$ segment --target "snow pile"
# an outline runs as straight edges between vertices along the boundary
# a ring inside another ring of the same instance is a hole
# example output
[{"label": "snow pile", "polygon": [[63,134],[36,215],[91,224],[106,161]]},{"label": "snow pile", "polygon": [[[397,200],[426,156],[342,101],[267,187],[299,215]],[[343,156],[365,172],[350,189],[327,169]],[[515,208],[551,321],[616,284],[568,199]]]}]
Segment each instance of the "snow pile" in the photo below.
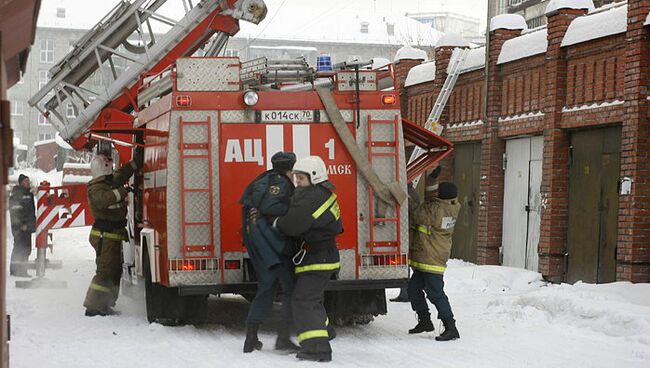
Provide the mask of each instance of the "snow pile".
[{"label": "snow pile", "polygon": [[29,168],[25,169],[15,169],[13,174],[9,176],[9,183],[16,183],[18,178],[20,174],[24,174],[29,177],[33,187],[35,187],[43,181],[48,181],[51,186],[57,186],[61,185],[63,173],[55,170],[46,173],[39,169]]},{"label": "snow pile", "polygon": [[626,282],[598,285],[578,283],[574,285],[563,284],[550,286],[527,294],[514,297],[497,299],[488,304],[488,312],[500,314],[513,321],[524,320],[536,320],[542,322],[555,323],[590,330],[610,336],[629,338],[643,344],[650,345],[650,284],[633,284]]},{"label": "snow pile", "polygon": [[448,33],[441,37],[436,44],[436,48],[443,47],[470,47],[469,43],[459,35],[454,33]]},{"label": "snow pile", "polygon": [[65,184],[85,184],[92,180],[92,176],[78,175],[70,174],[68,174],[63,176],[62,183]]},{"label": "snow pile", "polygon": [[501,14],[494,17],[490,20],[490,32],[494,31],[498,29],[521,30],[527,30],[527,25],[524,18],[518,14]]},{"label": "snow pile", "polygon": [[400,60],[406,59],[417,60],[427,60],[427,53],[423,50],[412,47],[408,45],[405,45],[398,50],[395,56],[394,61],[396,62]]},{"label": "snow pile", "polygon": [[527,270],[507,267],[495,266],[479,266],[458,260],[452,259],[448,261],[448,267],[445,273],[445,287],[452,292],[456,293],[461,292],[480,292],[485,293],[522,292],[536,289],[547,284],[543,280],[541,274]]},{"label": "snow pile", "polygon": [[33,145],[36,146],[34,147],[39,146],[54,143],[56,143],[56,140],[54,139],[49,139],[47,140],[36,141]]},{"label": "snow pile", "polygon": [[485,64],[485,45],[480,47],[471,49],[466,58],[465,62],[461,68],[460,73],[470,72],[479,69],[484,68]]},{"label": "snow pile", "polygon": [[546,8],[545,14],[549,15],[556,12],[560,9],[583,9],[594,10],[594,5],[592,0],[551,0],[548,4]]},{"label": "snow pile", "polygon": [[405,87],[407,87],[418,84],[433,81],[436,73],[435,62],[431,61],[416,66],[411,69],[410,70],[405,81]]},{"label": "snow pile", "polygon": [[71,169],[90,169],[91,165],[90,163],[64,163],[63,166],[64,169],[68,168]]},{"label": "snow pile", "polygon": [[522,34],[521,36],[513,38],[504,42],[496,64],[502,64],[547,52],[547,28],[543,28],[533,32]]},{"label": "snow pile", "polygon": [[387,66],[391,63],[389,59],[380,57],[376,57],[372,59],[372,64],[371,68],[374,70],[382,68]]},{"label": "snow pile", "polygon": [[568,46],[595,39],[626,32],[627,28],[627,4],[621,6],[613,7],[608,10],[576,18],[570,24],[560,46]]}]

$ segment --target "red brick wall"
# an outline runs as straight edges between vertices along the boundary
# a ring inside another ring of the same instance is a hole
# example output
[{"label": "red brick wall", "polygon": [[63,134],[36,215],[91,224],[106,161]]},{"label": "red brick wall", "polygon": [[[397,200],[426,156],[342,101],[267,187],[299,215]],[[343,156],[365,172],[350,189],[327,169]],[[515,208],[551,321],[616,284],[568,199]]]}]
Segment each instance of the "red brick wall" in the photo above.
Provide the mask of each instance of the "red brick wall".
[{"label": "red brick wall", "polygon": [[[563,280],[568,219],[568,159],[570,129],[584,128],[617,124],[622,126],[621,175],[633,178],[632,194],[619,196],[619,212],[617,266],[617,279],[650,283],[650,122],[648,117],[650,88],[650,26],[642,25],[650,9],[650,0],[628,1],[628,32],[560,48],[564,36],[573,19],[584,14],[584,10],[561,9],[548,18],[546,53],[499,65],[495,64],[504,41],[519,35],[519,31],[501,29],[493,32],[489,51],[488,108],[483,109],[485,76],[485,68],[461,74],[441,119],[446,127],[444,136],[454,142],[482,141],[478,250],[478,263],[495,264],[499,262],[498,249],[501,245],[503,186],[502,156],[506,138],[524,135],[544,135],[544,152],[542,194],[543,207],[539,252],[539,270],[548,280],[559,281]],[[405,116],[420,123],[426,118],[444,80],[446,69],[436,67],[436,80],[406,88]],[[442,162],[444,179],[453,178],[453,156]],[[436,61],[445,64],[449,50],[435,49]]]},{"label": "red brick wall", "polygon": [[45,172],[48,172],[56,168],[56,160],[58,153],[59,146],[53,141],[51,142],[42,144],[35,146],[36,160],[36,167],[40,169]]}]

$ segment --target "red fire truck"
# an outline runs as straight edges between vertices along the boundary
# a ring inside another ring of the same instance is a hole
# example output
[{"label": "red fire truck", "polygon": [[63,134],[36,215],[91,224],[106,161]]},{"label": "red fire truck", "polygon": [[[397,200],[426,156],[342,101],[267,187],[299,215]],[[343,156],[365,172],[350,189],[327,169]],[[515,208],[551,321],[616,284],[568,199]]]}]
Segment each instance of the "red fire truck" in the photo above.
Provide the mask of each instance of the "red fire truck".
[{"label": "red fire truck", "polygon": [[[431,132],[401,118],[398,94],[391,88],[395,83],[390,65],[383,70],[365,70],[362,64],[344,65],[338,71],[316,72],[302,59],[272,61],[264,58],[242,63],[238,58],[211,56],[189,56],[211,39],[215,56],[223,46],[222,36],[235,33],[237,18],[259,22],[266,12],[260,0],[232,1],[203,1],[188,10],[187,15],[169,31],[175,35],[166,47],[156,49],[164,39],[144,50],[147,62],[135,63],[121,75],[115,73],[93,99],[84,97],[89,88],[80,87],[88,77],[89,65],[56,65],[59,75],[32,100],[75,147],[111,146],[122,163],[132,158],[134,146],[144,146],[144,169],[135,176],[132,183],[141,190],[131,199],[129,232],[132,240],[124,243],[124,279],[132,284],[144,280],[148,320],[169,324],[200,322],[205,318],[208,294],[234,293],[250,297],[255,291],[255,273],[241,238],[241,206],[237,203],[246,185],[261,172],[271,168],[270,156],[279,151],[294,151],[298,158],[317,154],[326,162],[330,179],[337,188],[345,232],[337,238],[342,270],[327,288],[326,309],[335,323],[368,323],[373,315],[386,314],[385,289],[403,286],[407,279],[408,215],[406,185],[449,153],[452,145]],[[133,1],[114,11],[109,19],[63,60],[73,64],[94,53],[99,73],[121,53],[116,46],[128,33],[107,46],[115,21],[123,28],[142,29],[144,15],[154,18],[156,1]],[[422,156],[407,165],[405,139],[426,150]],[[77,113],[73,120],[58,111],[71,103]],[[182,24],[183,32],[174,32]]]}]

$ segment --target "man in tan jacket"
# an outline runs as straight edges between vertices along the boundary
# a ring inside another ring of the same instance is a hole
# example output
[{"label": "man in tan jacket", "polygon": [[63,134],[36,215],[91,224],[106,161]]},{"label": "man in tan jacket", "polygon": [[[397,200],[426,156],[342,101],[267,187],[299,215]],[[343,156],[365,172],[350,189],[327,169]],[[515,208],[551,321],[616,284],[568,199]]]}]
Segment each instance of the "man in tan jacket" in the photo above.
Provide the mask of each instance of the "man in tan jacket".
[{"label": "man in tan jacket", "polygon": [[437,341],[457,340],[460,336],[456,327],[453,313],[444,289],[443,276],[451,250],[454,227],[461,206],[457,199],[457,187],[451,182],[442,182],[438,186],[430,185],[425,188],[425,199],[422,204],[411,206],[409,211],[412,237],[409,249],[409,264],[413,271],[408,286],[408,293],[412,308],[418,315],[418,323],[413,329],[409,330],[410,334],[429,332],[434,330],[425,296],[433,303],[438,312],[438,318],[442,320],[445,327],[444,333],[436,337]]}]

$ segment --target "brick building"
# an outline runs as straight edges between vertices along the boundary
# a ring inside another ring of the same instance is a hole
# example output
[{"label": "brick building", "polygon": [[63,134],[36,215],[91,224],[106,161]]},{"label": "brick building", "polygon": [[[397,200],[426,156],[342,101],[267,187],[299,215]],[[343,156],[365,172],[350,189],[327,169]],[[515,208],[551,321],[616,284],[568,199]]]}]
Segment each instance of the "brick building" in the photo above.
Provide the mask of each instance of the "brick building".
[{"label": "brick building", "polygon": [[[452,256],[483,264],[500,264],[538,271],[551,281],[608,282],[618,280],[650,283],[650,123],[648,114],[650,99],[650,0],[631,0],[590,11],[584,8],[585,1],[550,2],[557,5],[546,8],[547,26],[528,30],[524,19],[512,14],[500,15],[492,19],[487,69],[485,65],[485,47],[471,50],[442,118],[446,137],[455,143],[455,154],[443,163],[445,178],[457,182],[463,209],[457,224]],[[435,75],[401,85],[400,95],[406,117],[423,124],[446,77],[446,70],[453,47],[439,46],[429,52],[435,55]],[[398,74],[417,71],[421,60],[401,60],[395,64]]]}]

